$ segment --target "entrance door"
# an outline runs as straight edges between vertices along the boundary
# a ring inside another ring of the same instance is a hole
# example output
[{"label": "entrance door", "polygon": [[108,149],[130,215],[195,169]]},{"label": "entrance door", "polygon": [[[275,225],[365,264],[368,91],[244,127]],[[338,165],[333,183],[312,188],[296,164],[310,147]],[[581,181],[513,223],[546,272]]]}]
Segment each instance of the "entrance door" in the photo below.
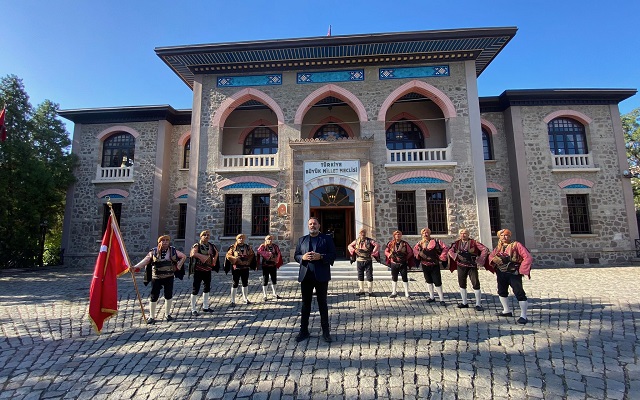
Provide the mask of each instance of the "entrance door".
[{"label": "entrance door", "polygon": [[338,258],[344,259],[348,258],[347,246],[354,240],[354,227],[355,225],[353,209],[316,209],[311,212],[312,215],[319,219],[321,226],[321,232],[330,236],[333,238]]},{"label": "entrance door", "polygon": [[310,217],[316,217],[320,221],[322,234],[323,233],[333,236],[338,258],[347,258],[347,245],[353,241],[355,236],[354,191],[348,187],[337,185],[327,185],[315,189],[310,192]]}]

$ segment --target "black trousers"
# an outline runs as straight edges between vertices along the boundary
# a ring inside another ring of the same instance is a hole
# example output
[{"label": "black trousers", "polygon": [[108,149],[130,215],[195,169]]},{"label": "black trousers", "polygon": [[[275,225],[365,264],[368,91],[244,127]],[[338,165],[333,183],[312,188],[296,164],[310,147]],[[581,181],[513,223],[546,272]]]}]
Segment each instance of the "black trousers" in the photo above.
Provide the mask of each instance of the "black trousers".
[{"label": "black trousers", "polygon": [[479,277],[478,268],[470,267],[465,267],[458,264],[457,266],[459,287],[463,289],[467,289],[467,276],[471,280],[472,286],[474,290],[480,290],[480,284]]},{"label": "black trousers", "polygon": [[301,318],[301,332],[308,332],[309,318],[311,310],[313,292],[315,288],[317,302],[321,320],[321,325],[323,332],[329,332],[328,300],[327,302],[328,292],[328,282],[321,282],[317,281],[313,272],[308,270],[301,284],[302,301]]},{"label": "black trousers", "polygon": [[249,272],[249,268],[245,268],[243,269],[232,269],[233,288],[237,288],[239,285],[240,280],[242,280],[242,284],[243,288],[248,286]]},{"label": "black trousers", "polygon": [[442,286],[442,280],[440,266],[437,264],[432,266],[428,266],[421,264],[422,269],[424,277],[426,282],[430,284],[434,284],[434,286],[438,287]]},{"label": "black trousers", "polygon": [[407,271],[408,267],[407,264],[398,264],[392,263],[390,269],[391,267],[392,281],[397,283],[398,279],[398,275],[401,275],[403,283],[404,282],[408,282],[408,276]]},{"label": "black trousers", "polygon": [[194,273],[193,286],[192,295],[198,295],[200,288],[201,284],[204,283],[204,287],[203,292],[205,293],[209,293],[211,288],[211,271],[200,271],[196,270]]},{"label": "black trousers", "polygon": [[161,288],[164,288],[164,298],[168,300],[168,299],[172,299],[173,286],[174,282],[174,276],[165,278],[157,279],[152,279],[151,285],[152,284],[150,296],[150,301],[155,302],[158,300]]},{"label": "black trousers", "polygon": [[526,301],[527,297],[525,292],[523,288],[522,279],[523,276],[519,274],[517,275],[512,274],[503,272],[496,270],[497,282],[497,289],[499,297],[508,297],[508,290],[509,286],[513,289],[514,294],[518,301]]},{"label": "black trousers", "polygon": [[356,261],[357,266],[358,278],[359,281],[364,281],[365,279],[365,272],[367,281],[372,282],[373,282],[373,268],[372,264],[373,264],[372,260],[367,260],[369,261]]},{"label": "black trousers", "polygon": [[262,273],[263,277],[262,286],[267,286],[269,279],[270,278],[273,285],[277,285],[277,267],[273,266],[268,266],[262,265]]}]

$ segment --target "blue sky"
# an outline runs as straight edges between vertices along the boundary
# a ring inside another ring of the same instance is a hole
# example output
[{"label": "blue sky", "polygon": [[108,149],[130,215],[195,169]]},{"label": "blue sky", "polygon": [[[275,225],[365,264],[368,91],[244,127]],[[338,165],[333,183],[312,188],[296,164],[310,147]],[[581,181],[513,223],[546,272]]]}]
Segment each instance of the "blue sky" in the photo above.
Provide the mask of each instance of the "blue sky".
[{"label": "blue sky", "polygon": [[[498,95],[507,89],[587,88],[640,88],[640,36],[638,32],[639,1],[611,0],[603,3],[572,0],[508,1],[451,0],[446,2],[404,0],[395,2],[374,0],[364,1],[219,1],[82,1],[0,0],[0,76],[15,74],[22,79],[34,106],[48,98],[66,109],[168,104],[177,109],[191,108],[192,92],[155,54],[154,47],[285,38],[325,36],[331,24],[333,36],[353,34],[465,28],[516,26],[519,30],[515,37],[481,75],[478,81],[480,96]],[[640,107],[640,95],[636,95],[620,104],[621,113]]]}]

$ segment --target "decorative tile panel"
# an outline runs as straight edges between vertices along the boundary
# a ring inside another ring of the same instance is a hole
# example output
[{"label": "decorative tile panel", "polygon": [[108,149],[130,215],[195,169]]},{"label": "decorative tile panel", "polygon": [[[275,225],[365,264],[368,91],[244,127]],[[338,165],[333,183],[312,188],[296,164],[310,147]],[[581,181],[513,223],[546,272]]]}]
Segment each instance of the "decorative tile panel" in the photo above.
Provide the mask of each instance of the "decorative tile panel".
[{"label": "decorative tile panel", "polygon": [[297,78],[296,82],[299,84],[314,83],[341,82],[358,81],[364,81],[364,69],[359,69],[357,70],[331,71],[323,72],[303,72],[297,73]]},{"label": "decorative tile panel", "polygon": [[233,76],[226,76],[228,77],[221,76],[217,77],[217,87],[233,87],[256,86],[261,86],[282,85],[282,74],[268,74],[266,75],[255,75]]},{"label": "decorative tile panel", "polygon": [[590,188],[589,186],[582,184],[570,184],[572,185],[565,186],[564,189],[586,189]]},{"label": "decorative tile panel", "polygon": [[397,184],[432,184],[449,183],[445,181],[440,179],[429,177],[415,177],[413,178],[409,178],[398,181],[393,183],[394,185]]},{"label": "decorative tile panel", "polygon": [[241,183],[236,183],[222,188],[223,190],[236,189],[272,189],[272,186],[263,183],[255,182],[243,182]]},{"label": "decorative tile panel", "polygon": [[390,68],[379,68],[379,79],[382,80],[392,79],[413,78],[434,77],[449,76],[449,65],[443,65],[439,66],[428,66],[412,67]]}]

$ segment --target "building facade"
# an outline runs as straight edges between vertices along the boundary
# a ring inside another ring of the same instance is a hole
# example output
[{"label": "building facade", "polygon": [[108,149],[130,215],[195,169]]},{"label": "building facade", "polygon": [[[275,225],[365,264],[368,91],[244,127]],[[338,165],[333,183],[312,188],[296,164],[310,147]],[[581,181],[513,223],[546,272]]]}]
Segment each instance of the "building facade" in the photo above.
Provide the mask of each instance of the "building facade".
[{"label": "building facade", "polygon": [[75,123],[72,151],[80,157],[76,184],[69,191],[62,239],[67,263],[92,265],[105,226],[107,197],[114,203],[129,254],[136,259],[154,245],[156,236],[168,232],[178,248],[189,248],[203,229],[211,229],[215,243],[228,247],[238,233],[246,233],[252,245],[258,245],[268,233],[274,235],[286,255],[293,252],[297,238],[306,233],[306,220],[313,215],[320,220],[323,231],[332,235],[341,256],[362,226],[383,243],[399,228],[409,242],[418,242],[421,228],[429,227],[435,236],[451,243],[463,227],[488,246],[496,243],[496,230],[507,228],[532,251],[538,265],[612,264],[624,262],[635,256],[634,241],[638,236],[630,182],[622,173],[628,168],[618,103],[636,93],[633,89],[575,89],[507,90],[497,97],[478,97],[477,78],[517,32],[515,27],[344,36],[156,48],[157,55],[194,91],[192,110],[176,110],[168,106],[65,110],[59,114]]}]

